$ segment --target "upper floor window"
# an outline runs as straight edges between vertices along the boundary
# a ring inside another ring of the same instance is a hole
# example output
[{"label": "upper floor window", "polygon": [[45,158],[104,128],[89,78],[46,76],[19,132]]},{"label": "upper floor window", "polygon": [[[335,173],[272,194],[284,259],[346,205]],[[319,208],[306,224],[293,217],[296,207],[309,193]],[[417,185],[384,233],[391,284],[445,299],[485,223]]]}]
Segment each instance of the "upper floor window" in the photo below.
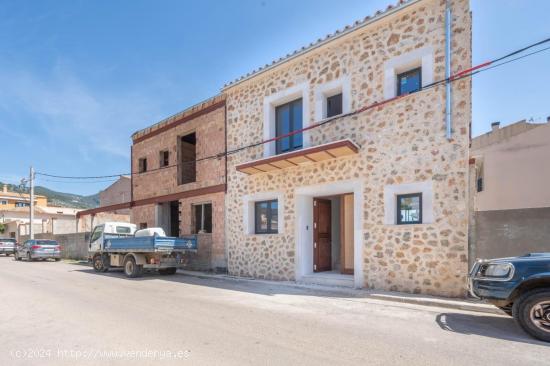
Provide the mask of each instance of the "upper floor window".
[{"label": "upper floor window", "polygon": [[201,204],[193,205],[194,209],[194,233],[212,233],[212,203]]},{"label": "upper floor window", "polygon": [[[302,100],[301,98],[279,106],[275,109],[276,121],[276,135],[277,137],[286,135],[294,131],[301,130],[303,125],[302,116],[303,113],[302,108]],[[276,140],[276,153],[279,154],[303,148],[303,134],[301,132]]]},{"label": "upper floor window", "polygon": [[15,207],[29,207],[30,205],[30,203],[26,202],[16,202],[15,205]]},{"label": "upper floor window", "polygon": [[159,153],[160,163],[160,167],[168,167],[169,165],[169,151],[165,150],[166,151],[162,151]]},{"label": "upper floor window", "polygon": [[420,90],[422,85],[421,74],[421,67],[398,74],[397,77],[397,96],[413,93]]},{"label": "upper floor window", "polygon": [[140,158],[138,162],[139,165],[138,170],[139,173],[143,173],[147,171],[147,159],[145,158]]},{"label": "upper floor window", "polygon": [[274,234],[278,233],[278,200],[272,200],[268,201],[263,201],[255,202],[255,234]]},{"label": "upper floor window", "polygon": [[342,93],[340,93],[329,97],[327,97],[326,104],[326,116],[327,118],[339,115],[343,113],[343,97]]},{"label": "upper floor window", "polygon": [[418,224],[422,223],[422,193],[414,193],[412,194],[405,194],[397,196],[397,225],[406,224]]},{"label": "upper floor window", "polygon": [[196,171],[197,141],[196,133],[194,132],[187,135],[179,137],[178,142],[178,184],[185,184],[195,182],[197,173]]}]

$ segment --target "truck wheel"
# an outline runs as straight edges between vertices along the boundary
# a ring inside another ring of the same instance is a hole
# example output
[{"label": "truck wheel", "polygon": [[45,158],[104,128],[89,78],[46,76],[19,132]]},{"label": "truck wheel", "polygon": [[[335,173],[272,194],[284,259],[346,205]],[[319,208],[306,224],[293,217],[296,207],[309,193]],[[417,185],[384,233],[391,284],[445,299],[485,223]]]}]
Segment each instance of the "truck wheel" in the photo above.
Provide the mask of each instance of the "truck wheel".
[{"label": "truck wheel", "polygon": [[97,272],[103,272],[103,262],[101,254],[98,254],[94,255],[92,262],[94,270]]},{"label": "truck wheel", "polygon": [[33,259],[30,253],[31,252],[27,252],[27,261],[29,262],[33,261]]},{"label": "truck wheel", "polygon": [[174,275],[176,273],[177,269],[178,268],[172,267],[169,268],[159,269],[159,274],[162,275]]},{"label": "truck wheel", "polygon": [[14,252],[14,260],[16,261],[20,261],[21,259],[16,252],[15,254]]},{"label": "truck wheel", "polygon": [[143,266],[139,265],[136,264],[134,257],[130,255],[124,261],[124,272],[126,276],[130,278],[134,278],[138,277],[142,275]]},{"label": "truck wheel", "polygon": [[542,289],[537,289],[529,291],[520,296],[519,299],[515,301],[513,308],[513,316],[517,323],[529,334],[534,337],[547,342],[550,342],[550,289],[546,288]]}]

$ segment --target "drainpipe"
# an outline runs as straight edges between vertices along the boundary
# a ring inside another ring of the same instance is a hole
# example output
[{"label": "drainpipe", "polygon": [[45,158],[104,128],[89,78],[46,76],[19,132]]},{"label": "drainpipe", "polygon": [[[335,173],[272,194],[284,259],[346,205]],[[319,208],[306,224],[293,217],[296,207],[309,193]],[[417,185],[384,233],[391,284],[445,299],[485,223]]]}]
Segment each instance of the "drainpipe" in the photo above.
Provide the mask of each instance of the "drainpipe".
[{"label": "drainpipe", "polygon": [[446,56],[445,58],[446,62],[445,67],[446,89],[446,137],[448,141],[452,140],[452,120],[451,115],[452,99],[451,82],[450,78],[451,74],[451,24],[452,20],[450,0],[447,0],[446,3],[445,19],[446,37],[445,50]]}]

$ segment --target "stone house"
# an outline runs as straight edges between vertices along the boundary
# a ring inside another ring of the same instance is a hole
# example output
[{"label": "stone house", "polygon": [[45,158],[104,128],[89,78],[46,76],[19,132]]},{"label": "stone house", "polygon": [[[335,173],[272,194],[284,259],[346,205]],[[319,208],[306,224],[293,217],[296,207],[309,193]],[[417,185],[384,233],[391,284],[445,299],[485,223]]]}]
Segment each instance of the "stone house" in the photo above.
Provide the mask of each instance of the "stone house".
[{"label": "stone house", "polygon": [[550,244],[550,167],[548,161],[550,154],[550,116],[545,123],[531,123],[520,121],[501,128],[499,122],[493,122],[491,131],[472,139],[470,154],[470,223],[469,227],[470,245],[470,262],[478,258],[490,258],[522,255],[531,252],[547,252]]},{"label": "stone house", "polygon": [[224,209],[226,168],[225,155],[226,150],[225,129],[225,97],[219,95],[191,107],[150,127],[140,130],[132,135],[132,151],[131,222],[136,223],[140,228],[151,227],[162,227],[169,236],[198,235],[198,254],[189,254],[188,268],[198,270],[226,270]]},{"label": "stone house", "polygon": [[457,80],[451,84],[450,135],[447,135],[446,110],[447,93],[445,84],[427,87],[446,76],[446,5],[451,9],[451,74],[471,67],[471,16],[468,0],[411,0],[400,3],[326,37],[226,85],[223,89],[227,107],[228,180],[226,200],[226,239],[229,274],[276,280],[285,280],[452,296],[464,296],[468,266],[468,151],[471,114],[471,83],[468,78]]}]

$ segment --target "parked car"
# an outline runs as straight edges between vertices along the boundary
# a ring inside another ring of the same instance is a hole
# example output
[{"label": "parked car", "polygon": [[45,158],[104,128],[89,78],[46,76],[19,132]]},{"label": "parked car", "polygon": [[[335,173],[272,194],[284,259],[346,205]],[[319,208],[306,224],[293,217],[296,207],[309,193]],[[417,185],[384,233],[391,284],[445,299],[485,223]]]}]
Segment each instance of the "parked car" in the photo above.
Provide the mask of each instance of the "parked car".
[{"label": "parked car", "polygon": [[0,253],[5,254],[3,255],[9,256],[14,253],[16,244],[16,240],[12,238],[0,238]]},{"label": "parked car", "polygon": [[534,337],[544,341],[550,342],[550,253],[531,253],[524,256],[486,260],[477,260],[470,271],[468,284],[470,292],[474,297],[484,299],[496,306],[515,319],[522,329]]},{"label": "parked car", "polygon": [[37,259],[53,259],[56,261],[60,261],[61,257],[61,247],[55,240],[35,239],[33,240],[28,240],[22,245],[17,246],[14,254],[15,260],[20,260],[24,258],[28,261],[33,261]]}]

